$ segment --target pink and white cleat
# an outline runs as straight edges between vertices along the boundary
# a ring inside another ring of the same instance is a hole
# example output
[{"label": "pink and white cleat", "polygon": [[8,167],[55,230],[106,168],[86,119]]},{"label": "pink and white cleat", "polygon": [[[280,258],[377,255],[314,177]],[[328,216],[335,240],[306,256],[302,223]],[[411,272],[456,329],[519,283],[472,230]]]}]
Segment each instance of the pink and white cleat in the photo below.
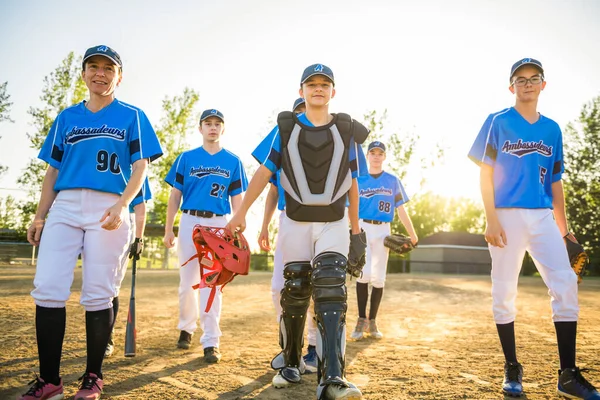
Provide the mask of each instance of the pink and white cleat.
[{"label": "pink and white cleat", "polygon": [[61,400],[64,398],[63,385],[62,378],[59,384],[55,385],[50,383],[46,383],[43,379],[36,375],[35,379],[28,383],[31,386],[27,392],[19,397],[18,396],[18,400]]},{"label": "pink and white cleat", "polygon": [[102,392],[103,386],[103,381],[96,374],[92,373],[86,373],[79,379],[83,381],[82,382],[79,389],[74,398],[74,400],[95,400],[99,399]]}]

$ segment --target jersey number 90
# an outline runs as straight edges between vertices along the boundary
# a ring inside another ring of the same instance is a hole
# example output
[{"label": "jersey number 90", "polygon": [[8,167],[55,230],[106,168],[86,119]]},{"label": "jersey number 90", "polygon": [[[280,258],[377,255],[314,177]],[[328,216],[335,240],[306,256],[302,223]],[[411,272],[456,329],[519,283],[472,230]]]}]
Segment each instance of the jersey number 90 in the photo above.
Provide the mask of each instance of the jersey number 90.
[{"label": "jersey number 90", "polygon": [[97,163],[96,169],[101,172],[106,172],[104,171],[110,170],[110,172],[114,174],[118,174],[121,172],[118,160],[118,155],[115,153],[110,154],[105,150],[100,150],[97,154],[97,159],[98,165]]}]

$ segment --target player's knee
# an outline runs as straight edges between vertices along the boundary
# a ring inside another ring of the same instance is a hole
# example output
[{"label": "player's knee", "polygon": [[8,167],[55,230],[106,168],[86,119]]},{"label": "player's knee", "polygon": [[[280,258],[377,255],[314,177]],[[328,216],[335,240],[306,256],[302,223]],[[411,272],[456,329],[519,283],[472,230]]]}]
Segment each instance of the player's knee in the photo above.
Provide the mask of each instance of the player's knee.
[{"label": "player's knee", "polygon": [[341,254],[334,252],[326,252],[318,255],[312,260],[313,268],[312,279],[315,304],[328,302],[345,301],[347,297],[345,282],[346,276],[346,265],[347,261],[346,257]]},{"label": "player's knee", "polygon": [[295,307],[300,307],[305,308],[308,304],[312,292],[312,288],[310,284],[310,280],[312,269],[310,263],[306,262],[292,262],[286,264],[284,268],[284,274],[285,282],[281,297],[281,304],[284,309],[289,309]]}]

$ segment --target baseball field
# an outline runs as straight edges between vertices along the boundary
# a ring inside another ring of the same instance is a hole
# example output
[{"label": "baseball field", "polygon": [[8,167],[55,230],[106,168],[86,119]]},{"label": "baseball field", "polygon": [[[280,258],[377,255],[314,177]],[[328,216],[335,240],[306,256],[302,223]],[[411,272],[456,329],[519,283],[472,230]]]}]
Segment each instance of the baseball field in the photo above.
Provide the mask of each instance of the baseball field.
[{"label": "baseball field", "polygon": [[[316,375],[305,375],[302,383],[290,389],[274,389],[271,385],[272,371],[268,363],[278,351],[277,328],[270,293],[270,273],[254,272],[245,277],[239,277],[225,289],[221,326],[223,333],[221,344],[223,359],[219,364],[209,365],[203,362],[198,331],[194,337],[192,349],[185,350],[176,349],[178,308],[177,289],[179,279],[177,270],[139,270],[138,275],[137,296],[138,355],[132,359],[123,357],[123,344],[131,275],[126,278],[121,295],[121,306],[116,327],[117,351],[104,364],[104,399],[197,399],[222,400],[245,399],[315,399]],[[382,340],[365,339],[359,342],[347,342],[347,377],[360,387],[366,399],[503,399],[499,389],[502,378],[503,359],[490,308],[490,284],[488,276],[389,274],[378,319],[380,329],[385,335]],[[0,267],[0,399],[13,399],[22,392],[38,367],[34,323],[34,304],[30,294],[34,271],[32,267]],[[555,393],[558,359],[547,291],[540,278],[524,276],[521,280],[518,301],[519,316],[516,323],[518,355],[524,366],[525,399],[559,399]],[[77,270],[71,298],[67,305],[67,325],[61,373],[65,383],[65,398],[73,398],[85,366],[84,309],[78,304],[82,273]],[[595,368],[600,351],[600,280],[587,279],[580,287],[580,317],[577,358],[580,367]],[[356,319],[355,280],[349,283],[348,331],[353,329]],[[600,372],[592,371],[586,375],[593,384],[600,385]]]}]

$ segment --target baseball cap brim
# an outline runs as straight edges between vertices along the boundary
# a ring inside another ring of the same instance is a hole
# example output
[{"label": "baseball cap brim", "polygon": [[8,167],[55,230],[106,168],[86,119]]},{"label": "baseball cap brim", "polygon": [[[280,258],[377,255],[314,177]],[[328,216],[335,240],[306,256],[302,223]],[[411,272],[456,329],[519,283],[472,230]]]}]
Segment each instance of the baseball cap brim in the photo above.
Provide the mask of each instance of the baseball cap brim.
[{"label": "baseball cap brim", "polygon": [[120,67],[121,67],[121,63],[112,57],[108,56],[106,53],[102,52],[96,52],[98,53],[93,53],[88,55],[83,59],[82,63],[85,64],[86,61],[90,58],[94,56],[101,56],[107,58],[113,62],[116,65]]},{"label": "baseball cap brim", "polygon": [[331,76],[328,75],[322,72],[314,72],[303,79],[301,83],[302,84],[304,83],[312,77],[317,75],[321,75],[327,78],[334,84],[336,84],[335,83]]}]

